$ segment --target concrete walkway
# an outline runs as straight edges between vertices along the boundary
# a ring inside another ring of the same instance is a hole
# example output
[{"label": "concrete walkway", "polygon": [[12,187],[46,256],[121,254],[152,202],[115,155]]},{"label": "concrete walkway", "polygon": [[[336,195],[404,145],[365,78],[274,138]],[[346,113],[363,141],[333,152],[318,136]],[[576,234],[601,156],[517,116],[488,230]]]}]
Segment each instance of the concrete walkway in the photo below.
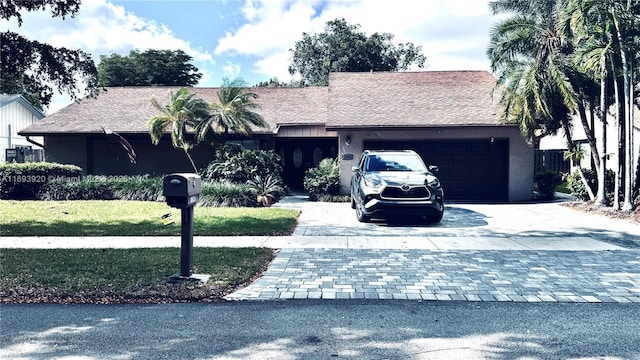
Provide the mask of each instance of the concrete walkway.
[{"label": "concrete walkway", "polygon": [[[194,247],[266,247],[278,249],[278,254],[264,275],[247,287],[227,296],[227,300],[342,299],[385,299],[535,302],[640,302],[640,226],[627,221],[615,220],[566,208],[557,203],[525,204],[448,204],[443,221],[434,225],[375,222],[363,224],[358,222],[354,212],[347,203],[309,203],[304,196],[291,196],[280,201],[275,206],[299,209],[302,213],[293,236],[275,237],[194,237]],[[0,248],[95,248],[180,247],[180,237],[8,237],[0,240]]]}]

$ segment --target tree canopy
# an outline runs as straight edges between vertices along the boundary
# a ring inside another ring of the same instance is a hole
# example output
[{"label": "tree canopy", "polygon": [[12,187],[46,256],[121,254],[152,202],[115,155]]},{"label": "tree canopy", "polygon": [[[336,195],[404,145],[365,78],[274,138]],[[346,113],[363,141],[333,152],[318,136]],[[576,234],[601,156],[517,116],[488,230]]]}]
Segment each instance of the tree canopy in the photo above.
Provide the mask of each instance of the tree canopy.
[{"label": "tree canopy", "polygon": [[[48,44],[28,39],[14,32],[7,31],[0,33],[0,89],[1,93],[16,94],[21,94],[35,106],[41,109],[49,105],[55,90],[67,94],[74,100],[78,98],[79,87],[78,78],[83,81],[86,95],[94,95],[98,92],[97,79],[97,70],[91,55],[80,50],[72,50],[65,48],[57,48]],[[82,0],[30,0],[28,1],[0,1],[0,18],[7,20],[15,17],[21,27],[23,21],[20,11],[33,11],[49,9],[54,17],[75,16]]]},{"label": "tree canopy", "polygon": [[[504,90],[501,99],[504,120],[519,124],[523,135],[528,139],[555,133],[560,129],[564,130],[568,146],[568,157],[575,158],[580,155],[571,135],[572,130],[569,115],[578,114],[590,146],[593,162],[598,173],[598,193],[593,204],[602,206],[608,203],[605,192],[607,148],[607,112],[615,119],[619,142],[615,150],[618,160],[614,206],[620,207],[620,195],[624,189],[624,209],[630,210],[640,184],[636,181],[636,194],[632,192],[631,175],[640,165],[633,167],[631,152],[633,144],[631,133],[636,81],[640,64],[637,56],[640,14],[640,2],[626,0],[494,0],[489,3],[493,13],[507,15],[496,23],[491,32],[488,53],[492,68]],[[598,119],[601,127],[599,140],[595,138],[594,119]],[[620,181],[624,175],[625,185]]]},{"label": "tree canopy", "polygon": [[189,63],[193,58],[181,50],[149,50],[142,52],[135,50],[131,50],[128,56],[122,56],[118,54],[105,55],[101,56],[98,66],[98,77],[100,86],[147,86],[154,85],[177,86],[190,86],[197,85],[202,76],[196,67]]},{"label": "tree canopy", "polygon": [[291,76],[299,72],[302,85],[327,85],[329,72],[346,72],[391,71],[406,70],[413,64],[423,68],[426,58],[422,53],[422,48],[410,42],[397,44],[392,43],[394,36],[387,33],[375,33],[369,36],[359,30],[359,25],[348,25],[344,19],[336,19],[326,23],[324,32],[313,35],[304,32],[302,40],[296,42],[292,51],[292,62],[288,69]]}]

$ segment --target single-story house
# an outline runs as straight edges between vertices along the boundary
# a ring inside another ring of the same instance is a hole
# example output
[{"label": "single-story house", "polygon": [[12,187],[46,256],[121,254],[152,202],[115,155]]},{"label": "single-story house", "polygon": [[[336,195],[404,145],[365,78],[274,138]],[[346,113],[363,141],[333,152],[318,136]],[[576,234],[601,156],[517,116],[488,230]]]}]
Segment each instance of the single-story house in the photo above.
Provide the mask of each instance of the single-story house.
[{"label": "single-story house", "polygon": [[[499,105],[494,94],[496,79],[487,71],[428,71],[410,72],[331,73],[328,87],[282,88],[251,88],[258,96],[259,111],[270,126],[255,130],[251,139],[239,137],[234,138],[248,148],[272,149],[284,159],[284,181],[292,188],[301,188],[305,172],[326,157],[340,158],[341,193],[348,194],[351,169],[364,149],[413,149],[420,153],[427,164],[439,166],[439,175],[448,199],[487,201],[525,201],[533,197],[533,149],[521,136],[517,126],[501,123]],[[149,101],[154,95],[162,105],[168,101],[168,91],[178,90],[170,87],[127,87],[123,88],[108,88],[95,99],[85,98],[64,108],[22,131],[25,136],[43,136],[48,161],[77,164],[90,174],[156,174],[190,171],[190,166],[182,150],[173,149],[168,136],[157,146],[152,145],[147,127],[148,119],[158,114]],[[198,145],[192,150],[197,166],[204,167],[213,159],[212,148],[206,145]],[[135,164],[131,163],[121,145],[104,132],[118,132],[130,143],[137,155]],[[195,88],[191,90],[209,103],[217,100],[217,88]]]},{"label": "single-story house", "polygon": [[[21,162],[26,160],[37,161],[42,157],[42,148],[34,144],[27,141],[25,137],[18,135],[19,131],[31,125],[44,118],[45,114],[34,106],[20,94],[0,94],[0,162],[5,161],[16,161]],[[33,139],[35,143],[42,143],[42,138]]]}]

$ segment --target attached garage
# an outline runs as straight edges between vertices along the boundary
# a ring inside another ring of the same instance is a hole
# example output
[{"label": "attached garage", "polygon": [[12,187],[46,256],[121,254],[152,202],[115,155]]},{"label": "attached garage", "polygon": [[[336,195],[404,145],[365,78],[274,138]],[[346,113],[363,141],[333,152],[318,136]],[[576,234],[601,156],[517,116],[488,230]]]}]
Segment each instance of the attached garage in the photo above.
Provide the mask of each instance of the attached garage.
[{"label": "attached garage", "polygon": [[437,165],[439,169],[438,175],[445,191],[446,198],[450,200],[495,201],[508,201],[509,155],[509,139],[469,139],[467,140],[441,140],[377,141],[364,141],[364,149],[412,149],[419,153],[427,165]]},{"label": "attached garage", "polygon": [[523,139],[517,126],[513,124],[505,124],[500,117],[499,95],[495,78],[487,71],[429,71],[423,72],[375,73],[334,73],[330,74],[327,130],[338,132],[340,157],[341,191],[345,194],[349,194],[351,169],[364,149],[412,149],[419,153],[428,165],[437,165],[440,170],[438,174],[445,190],[445,200],[494,202],[531,200],[533,196],[533,148]]}]

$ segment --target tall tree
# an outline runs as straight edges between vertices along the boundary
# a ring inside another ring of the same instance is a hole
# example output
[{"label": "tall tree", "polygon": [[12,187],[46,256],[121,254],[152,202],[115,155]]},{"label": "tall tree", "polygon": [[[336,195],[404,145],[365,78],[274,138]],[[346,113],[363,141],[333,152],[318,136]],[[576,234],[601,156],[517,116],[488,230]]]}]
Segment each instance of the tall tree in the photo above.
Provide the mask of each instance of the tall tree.
[{"label": "tall tree", "polygon": [[[629,50],[637,46],[636,41],[639,31],[635,25],[640,15],[640,5],[637,1],[623,0],[564,0],[563,8],[569,19],[570,27],[574,34],[573,39],[577,49],[575,58],[577,66],[585,72],[600,80],[602,89],[600,110],[604,133],[602,146],[606,148],[606,110],[610,105],[608,98],[604,93],[607,88],[614,88],[614,101],[618,104],[616,113],[619,120],[618,131],[632,129],[633,95],[633,83],[632,62],[636,60]],[[620,179],[623,171],[625,175],[625,198],[623,208],[628,211],[632,208],[631,177],[633,173],[633,167],[630,150],[633,145],[630,136],[619,134],[620,143],[618,174],[615,179]],[[599,172],[599,185],[596,205],[603,206],[606,202],[603,193],[605,167],[603,163]],[[622,184],[617,180],[616,189]],[[622,83],[622,89],[618,88],[618,83]],[[616,209],[620,205],[615,203]]]},{"label": "tall tree", "polygon": [[350,25],[343,19],[326,22],[324,33],[313,35],[304,32],[302,40],[296,42],[292,51],[292,62],[289,68],[289,73],[293,75],[299,72],[303,85],[316,85],[327,86],[329,72],[343,72],[392,71],[405,70],[414,64],[421,68],[423,67],[426,59],[422,53],[422,48],[409,42],[395,45],[391,42],[395,36],[387,33],[375,33],[369,36],[359,31],[359,25]]},{"label": "tall tree", "polygon": [[195,129],[199,122],[210,117],[210,110],[208,104],[203,100],[198,98],[187,88],[181,88],[175,92],[169,91],[169,103],[163,106],[153,96],[150,103],[162,114],[151,118],[148,122],[149,131],[153,144],[157,145],[162,138],[165,131],[169,130],[171,135],[172,145],[183,150],[188,158],[195,172],[199,171],[188,151],[193,147],[193,143],[186,138],[186,132],[190,129]]},{"label": "tall tree", "polygon": [[[50,104],[54,90],[67,94],[73,99],[77,99],[79,90],[78,78],[84,83],[86,95],[96,95],[98,90],[97,81],[97,70],[90,54],[81,51],[54,47],[45,43],[30,40],[14,32],[7,31],[0,33],[0,91],[4,93],[22,94],[36,106],[42,109]],[[27,1],[0,1],[0,18],[7,20],[16,17],[19,27],[24,23],[20,11],[32,11],[49,10],[54,17],[75,16],[78,12],[81,0],[31,0]]]},{"label": "tall tree", "polygon": [[245,86],[244,81],[238,79],[231,81],[224,79],[222,85],[218,91],[218,102],[210,104],[211,116],[197,124],[196,129],[197,138],[201,141],[209,139],[220,134],[227,136],[230,130],[237,134],[250,135],[253,133],[252,127],[267,127],[268,125],[262,116],[255,111],[259,109],[259,105],[254,101],[259,97],[256,93],[249,91]]},{"label": "tall tree", "polygon": [[560,129],[565,129],[567,140],[571,143],[570,122],[569,112],[577,106],[577,94],[569,80],[567,56],[570,52],[567,39],[556,30],[557,8],[555,2],[546,0],[525,1],[521,0],[500,0],[489,3],[494,14],[510,13],[512,15],[497,23],[490,33],[490,44],[487,53],[491,61],[492,71],[498,75],[498,81],[504,88],[500,99],[504,107],[503,116],[506,121],[518,124],[524,136],[531,142],[535,142],[539,137],[556,133]]},{"label": "tall tree", "polygon": [[[566,35],[558,26],[559,10],[556,1],[540,0],[500,0],[490,2],[490,8],[494,14],[510,14],[491,28],[490,43],[487,53],[491,61],[492,71],[498,75],[498,82],[502,87],[500,100],[503,106],[502,116],[505,121],[518,124],[523,135],[529,142],[536,143],[541,136],[554,135],[562,128],[568,148],[567,156],[575,160],[579,153],[572,139],[571,113],[578,111],[591,145],[593,155],[597,153],[596,142],[588,125],[584,102],[587,98],[594,98],[592,90],[587,86],[588,82],[575,71],[569,59],[573,50],[572,45]],[[587,180],[578,166],[579,178],[588,189]],[[593,194],[589,190],[588,195],[593,199]]]},{"label": "tall tree", "polygon": [[127,57],[116,54],[112,54],[108,56],[102,55],[98,66],[99,82],[101,86],[149,86],[154,85],[177,86],[190,86],[197,85],[202,76],[191,62],[193,58],[181,50],[149,50],[142,52],[132,49]]}]

